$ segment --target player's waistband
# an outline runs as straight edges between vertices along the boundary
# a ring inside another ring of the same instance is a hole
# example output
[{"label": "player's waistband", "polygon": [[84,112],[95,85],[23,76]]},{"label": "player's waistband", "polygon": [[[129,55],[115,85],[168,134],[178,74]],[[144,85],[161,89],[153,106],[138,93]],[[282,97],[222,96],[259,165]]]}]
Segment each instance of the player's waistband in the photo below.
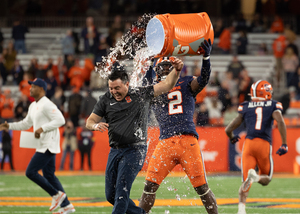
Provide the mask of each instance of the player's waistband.
[{"label": "player's waistband", "polygon": [[116,149],[127,148],[136,146],[145,145],[146,147],[146,143],[144,141],[140,141],[142,142],[138,142],[129,144],[119,144],[119,145],[114,143],[114,141],[110,146],[110,147]]},{"label": "player's waistband", "polygon": [[192,136],[193,137],[198,138],[198,136],[192,133],[182,133],[184,134],[180,134],[178,135],[183,135]]},{"label": "player's waistband", "polygon": [[191,136],[196,138],[197,140],[198,138],[198,136],[196,134],[192,133],[176,133],[171,136],[166,138],[160,138],[160,140],[167,139],[173,137],[179,137],[184,135],[185,136]]}]

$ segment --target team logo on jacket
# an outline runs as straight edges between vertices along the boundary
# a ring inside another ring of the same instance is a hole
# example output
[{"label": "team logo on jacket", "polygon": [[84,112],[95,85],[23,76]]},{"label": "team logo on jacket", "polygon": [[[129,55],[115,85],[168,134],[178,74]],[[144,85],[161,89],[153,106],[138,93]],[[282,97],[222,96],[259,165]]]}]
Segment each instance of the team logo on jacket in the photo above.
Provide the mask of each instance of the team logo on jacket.
[{"label": "team logo on jacket", "polygon": [[127,96],[126,98],[125,96],[125,100],[128,102],[126,103],[130,103],[132,101],[130,97],[131,96]]}]

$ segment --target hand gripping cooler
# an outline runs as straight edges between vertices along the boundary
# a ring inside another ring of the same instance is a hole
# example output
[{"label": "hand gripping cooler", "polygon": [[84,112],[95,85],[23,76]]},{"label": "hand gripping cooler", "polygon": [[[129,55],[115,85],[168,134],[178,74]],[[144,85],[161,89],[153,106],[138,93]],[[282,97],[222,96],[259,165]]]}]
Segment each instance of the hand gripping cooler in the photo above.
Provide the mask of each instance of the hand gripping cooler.
[{"label": "hand gripping cooler", "polygon": [[199,47],[205,38],[207,41],[210,37],[212,44],[214,39],[214,34],[213,27],[210,20],[209,16],[204,12],[200,13],[188,14],[171,14],[157,15],[152,18],[149,22],[146,29],[146,39],[147,45],[150,50],[155,57],[155,58],[162,57],[172,56],[189,55],[197,55],[204,53],[204,51]]}]

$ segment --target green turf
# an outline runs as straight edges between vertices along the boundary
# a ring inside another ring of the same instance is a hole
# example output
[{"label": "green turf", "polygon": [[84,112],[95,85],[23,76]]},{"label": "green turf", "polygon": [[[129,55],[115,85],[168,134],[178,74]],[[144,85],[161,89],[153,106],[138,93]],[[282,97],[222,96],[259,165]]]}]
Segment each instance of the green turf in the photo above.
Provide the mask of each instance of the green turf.
[{"label": "green turf", "polygon": [[[104,184],[104,176],[94,176],[83,175],[79,176],[58,176],[63,185],[69,197],[87,197],[92,198],[91,201],[105,201]],[[248,198],[300,198],[300,192],[299,178],[274,178],[268,186],[264,187],[258,184],[253,184]],[[0,177],[0,197],[7,196],[35,196],[48,197],[47,193],[23,175],[8,175],[2,174]],[[189,182],[188,178],[174,177],[168,177],[162,184],[157,193],[157,199],[199,199]],[[238,198],[238,190],[241,183],[241,176],[216,176],[208,176],[209,186],[212,190],[217,198]],[[185,213],[206,213],[202,206],[171,206],[159,207],[155,206],[152,210],[152,213],[170,213],[174,214]],[[247,204],[247,213],[300,213],[299,209],[289,209],[269,208],[265,207],[269,203],[251,203]],[[0,213],[50,213],[47,207],[0,206]],[[76,213],[111,213],[112,207],[76,207]],[[138,177],[135,181],[132,188],[131,195],[131,199],[138,199],[141,195],[144,184],[144,177]],[[233,205],[219,205],[219,213],[237,213],[237,204]],[[278,204],[285,204],[283,203],[275,203]]]}]

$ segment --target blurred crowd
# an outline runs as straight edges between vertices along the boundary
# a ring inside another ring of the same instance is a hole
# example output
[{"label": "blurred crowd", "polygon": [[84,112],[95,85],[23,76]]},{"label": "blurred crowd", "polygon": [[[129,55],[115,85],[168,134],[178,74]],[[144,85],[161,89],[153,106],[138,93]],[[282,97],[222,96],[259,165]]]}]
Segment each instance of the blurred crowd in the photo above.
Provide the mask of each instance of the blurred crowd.
[{"label": "blurred crowd", "polygon": [[[99,78],[99,74],[93,71],[95,62],[100,62],[121,39],[124,34],[137,32],[145,30],[128,22],[124,23],[120,15],[116,15],[107,35],[100,33],[91,16],[86,18],[86,23],[79,34],[70,29],[66,29],[66,36],[61,40],[62,53],[57,59],[49,58],[46,64],[39,63],[38,58],[32,58],[28,69],[24,70],[18,59],[17,55],[27,53],[25,34],[31,31],[17,19],[12,25],[12,39],[6,42],[7,46],[3,47],[4,41],[3,37],[0,33],[0,69],[1,73],[0,84],[6,86],[13,85],[18,86],[21,94],[16,103],[12,96],[10,89],[1,90],[0,98],[0,111],[1,121],[17,121],[22,119],[26,116],[29,104],[34,100],[30,97],[28,81],[38,77],[44,79],[48,85],[46,96],[52,100],[69,120],[73,123],[74,127],[78,127],[81,120],[85,120],[91,112],[96,100],[92,95],[93,90],[107,90],[107,80]],[[227,71],[221,74],[213,70],[209,86],[214,88],[213,92],[204,90],[199,95],[196,102],[195,121],[196,125],[226,125],[236,114],[237,104],[249,99],[250,87],[253,81],[242,61],[238,59],[238,55],[249,54],[247,50],[248,44],[247,33],[278,33],[278,38],[273,41],[272,50],[268,50],[266,44],[261,44],[256,51],[258,55],[268,55],[273,54],[276,61],[276,73],[277,81],[273,82],[273,87],[277,87],[284,80],[285,88],[292,92],[295,96],[288,96],[289,99],[300,100],[300,73],[298,49],[298,37],[288,24],[284,23],[280,16],[275,16],[273,22],[267,23],[257,14],[251,23],[247,21],[240,15],[230,26],[224,26],[221,18],[213,24],[217,43],[212,54],[229,54],[233,56],[232,61],[228,62]],[[196,76],[200,75],[199,61],[195,60],[194,66],[186,67],[182,73]],[[232,33],[239,33],[236,42],[232,44]],[[79,50],[80,41],[84,42],[83,51]],[[71,91],[66,97],[65,91]]]}]

